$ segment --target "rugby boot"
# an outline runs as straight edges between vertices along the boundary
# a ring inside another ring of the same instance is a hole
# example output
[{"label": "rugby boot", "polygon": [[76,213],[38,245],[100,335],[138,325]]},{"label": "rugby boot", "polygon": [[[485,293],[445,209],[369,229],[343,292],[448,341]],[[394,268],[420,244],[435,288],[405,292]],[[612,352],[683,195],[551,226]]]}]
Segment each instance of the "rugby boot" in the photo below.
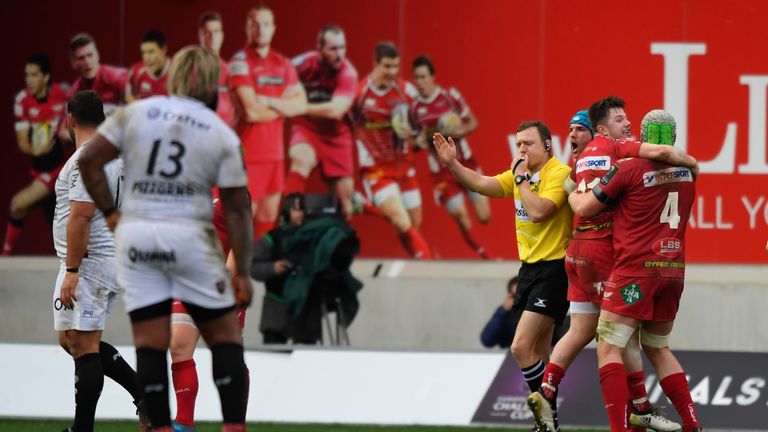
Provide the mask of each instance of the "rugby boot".
[{"label": "rugby boot", "polygon": [[527,399],[527,404],[532,412],[535,425],[539,428],[548,432],[558,432],[555,425],[554,414],[550,402],[540,392],[536,391],[536,392],[531,393]]},{"label": "rugby boot", "polygon": [[659,432],[683,432],[680,424],[673,422],[665,417],[658,408],[656,408],[650,411],[642,413],[636,412],[632,412],[629,419],[631,426],[644,427]]}]

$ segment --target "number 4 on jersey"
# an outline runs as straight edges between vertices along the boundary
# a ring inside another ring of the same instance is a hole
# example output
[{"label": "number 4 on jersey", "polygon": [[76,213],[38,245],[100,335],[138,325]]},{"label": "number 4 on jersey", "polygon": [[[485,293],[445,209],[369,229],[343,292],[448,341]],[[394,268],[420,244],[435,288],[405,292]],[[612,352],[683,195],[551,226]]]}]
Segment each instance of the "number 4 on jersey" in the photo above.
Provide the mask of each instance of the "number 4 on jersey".
[{"label": "number 4 on jersey", "polygon": [[680,221],[680,217],[678,213],[678,192],[669,192],[664,208],[660,216],[660,223],[668,223],[671,229],[677,229]]}]

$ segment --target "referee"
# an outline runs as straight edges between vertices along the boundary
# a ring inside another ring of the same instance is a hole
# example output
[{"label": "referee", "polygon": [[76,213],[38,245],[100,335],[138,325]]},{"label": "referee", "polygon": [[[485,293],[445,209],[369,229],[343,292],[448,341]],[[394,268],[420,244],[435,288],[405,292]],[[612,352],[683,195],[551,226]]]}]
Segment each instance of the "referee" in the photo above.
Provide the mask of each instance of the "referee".
[{"label": "referee", "polygon": [[525,121],[518,126],[516,135],[518,154],[510,169],[494,177],[486,176],[461,165],[456,158],[456,148],[451,138],[446,139],[439,133],[434,135],[433,142],[441,160],[461,184],[473,191],[490,197],[503,198],[513,195],[515,200],[517,245],[520,259],[522,263],[513,311],[521,316],[511,349],[531,390],[536,391],[540,385],[549,355],[554,325],[562,323],[568,310],[567,291],[568,283],[564,265],[565,249],[571,237],[573,215],[569,206],[563,184],[571,169],[553,157],[551,145],[551,132],[544,123],[537,121]]}]

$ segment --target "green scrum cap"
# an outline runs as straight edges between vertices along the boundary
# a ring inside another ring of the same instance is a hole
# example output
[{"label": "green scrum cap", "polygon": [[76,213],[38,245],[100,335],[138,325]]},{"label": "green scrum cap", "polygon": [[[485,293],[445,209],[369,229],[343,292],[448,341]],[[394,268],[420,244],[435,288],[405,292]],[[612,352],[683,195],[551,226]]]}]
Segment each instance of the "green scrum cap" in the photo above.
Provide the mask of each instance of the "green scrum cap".
[{"label": "green scrum cap", "polygon": [[656,109],[647,113],[643,119],[641,125],[641,141],[649,143],[658,144],[669,145],[673,146],[676,139],[676,122],[673,116],[667,111]]}]

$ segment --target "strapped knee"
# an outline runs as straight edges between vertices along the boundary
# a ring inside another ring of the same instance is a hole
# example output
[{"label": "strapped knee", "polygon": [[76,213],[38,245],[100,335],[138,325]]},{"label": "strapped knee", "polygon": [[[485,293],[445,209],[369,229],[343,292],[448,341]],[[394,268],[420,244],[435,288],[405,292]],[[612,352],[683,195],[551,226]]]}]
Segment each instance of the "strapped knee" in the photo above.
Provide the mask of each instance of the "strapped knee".
[{"label": "strapped knee", "polygon": [[669,335],[660,335],[654,334],[646,330],[642,330],[641,335],[641,342],[643,346],[646,346],[661,349],[669,346]]},{"label": "strapped knee", "polygon": [[599,319],[597,329],[597,334],[600,340],[622,349],[625,349],[631,337],[635,330],[634,328],[624,324],[608,321],[603,319]]}]

